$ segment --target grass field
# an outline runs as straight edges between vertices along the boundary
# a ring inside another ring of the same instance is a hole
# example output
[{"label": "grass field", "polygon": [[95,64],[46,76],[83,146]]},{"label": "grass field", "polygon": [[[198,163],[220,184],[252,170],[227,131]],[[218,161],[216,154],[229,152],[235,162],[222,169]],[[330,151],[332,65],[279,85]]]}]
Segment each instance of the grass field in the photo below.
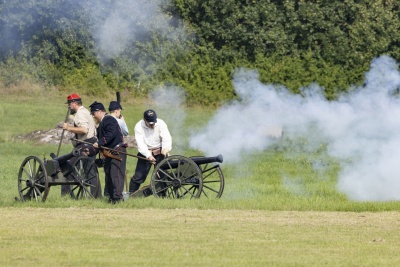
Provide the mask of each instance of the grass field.
[{"label": "grass field", "polygon": [[299,211],[274,211],[199,209],[155,209],[147,208],[141,209],[107,208],[101,209],[70,207],[72,208],[29,208],[0,208],[3,219],[0,221],[1,249],[0,265],[5,266],[149,266],[398,266],[400,262],[398,251],[400,244],[398,233],[400,224],[398,212],[373,213]]},{"label": "grass field", "polygon": [[[333,159],[324,156],[323,150],[319,155],[307,151],[293,150],[283,143],[264,151],[247,155],[241,164],[221,164],[226,184],[222,199],[210,199],[178,200],[149,198],[131,199],[117,205],[110,205],[106,199],[77,201],[67,197],[60,197],[60,187],[52,187],[46,202],[16,202],[18,169],[26,156],[35,155],[41,158],[57,150],[57,146],[40,144],[27,140],[16,139],[16,136],[39,130],[51,129],[64,119],[66,108],[64,95],[35,88],[30,94],[24,93],[27,89],[13,90],[0,89],[0,177],[2,184],[0,191],[0,211],[3,218],[0,222],[1,266],[37,265],[42,266],[108,266],[112,265],[133,266],[358,266],[396,266],[400,264],[399,247],[400,202],[352,202],[336,190],[336,179],[341,166]],[[198,108],[184,109],[183,121],[172,120],[168,115],[168,108],[157,109],[160,117],[167,121],[174,138],[174,153],[188,156],[202,154],[188,147],[187,140],[189,133],[206,124],[214,110]],[[132,132],[134,123],[141,118],[143,109],[155,106],[146,100],[125,99],[123,113]],[[83,98],[85,107],[95,100],[106,103],[114,99]],[[135,164],[135,158],[128,158],[127,173],[132,176]],[[72,146],[62,145],[61,154],[71,152]],[[322,162],[323,170],[314,169],[315,162]],[[128,152],[136,154],[135,148],[129,148]],[[104,176],[100,169],[101,181]]]}]

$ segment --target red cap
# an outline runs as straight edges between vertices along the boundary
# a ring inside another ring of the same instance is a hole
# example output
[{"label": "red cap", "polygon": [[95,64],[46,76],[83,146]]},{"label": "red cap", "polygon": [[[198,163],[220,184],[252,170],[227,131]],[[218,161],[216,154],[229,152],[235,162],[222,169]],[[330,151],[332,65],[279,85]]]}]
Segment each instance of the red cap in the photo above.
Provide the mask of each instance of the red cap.
[{"label": "red cap", "polygon": [[77,94],[76,93],[69,95],[67,98],[67,103],[73,102],[74,101],[81,100],[81,97]]}]

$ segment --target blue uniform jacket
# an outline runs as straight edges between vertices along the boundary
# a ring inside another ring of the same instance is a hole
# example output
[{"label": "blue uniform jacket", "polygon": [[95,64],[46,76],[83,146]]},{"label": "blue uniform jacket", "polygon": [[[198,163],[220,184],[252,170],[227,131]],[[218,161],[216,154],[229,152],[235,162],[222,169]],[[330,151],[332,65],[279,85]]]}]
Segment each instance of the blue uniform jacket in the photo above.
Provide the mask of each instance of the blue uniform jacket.
[{"label": "blue uniform jacket", "polygon": [[113,148],[119,144],[123,142],[123,135],[121,130],[117,121],[113,116],[106,114],[103,118],[98,128],[97,129],[98,145],[110,148]]}]

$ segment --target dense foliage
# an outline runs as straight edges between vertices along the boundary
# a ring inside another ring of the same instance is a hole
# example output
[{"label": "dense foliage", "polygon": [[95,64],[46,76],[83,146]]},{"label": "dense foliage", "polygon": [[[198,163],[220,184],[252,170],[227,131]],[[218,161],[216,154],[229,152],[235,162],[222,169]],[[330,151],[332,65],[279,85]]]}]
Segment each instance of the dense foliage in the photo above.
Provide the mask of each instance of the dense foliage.
[{"label": "dense foliage", "polygon": [[153,88],[164,85],[177,85],[185,90],[188,104],[217,104],[235,97],[231,82],[233,71],[239,67],[258,69],[262,82],[282,84],[297,93],[300,87],[315,82],[323,86],[327,99],[333,99],[351,85],[362,82],[364,73],[373,58],[386,53],[400,61],[400,13],[398,1],[390,0],[371,1],[361,0],[328,1],[324,0],[267,0],[263,1],[247,0],[174,0],[170,2],[159,0],[103,0],[99,1],[29,0],[0,1],[0,29],[2,36],[0,43],[0,80],[6,86],[27,80],[54,86],[60,90],[76,90],[90,94],[99,94],[108,90],[125,90],[136,96],[144,96]]}]

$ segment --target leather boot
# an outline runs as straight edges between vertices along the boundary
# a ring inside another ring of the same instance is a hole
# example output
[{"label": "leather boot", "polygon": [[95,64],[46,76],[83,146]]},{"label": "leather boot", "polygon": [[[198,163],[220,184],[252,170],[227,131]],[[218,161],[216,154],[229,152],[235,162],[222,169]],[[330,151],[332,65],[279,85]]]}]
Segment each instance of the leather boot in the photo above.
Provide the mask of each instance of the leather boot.
[{"label": "leather boot", "polygon": [[133,193],[139,189],[140,185],[141,184],[134,182],[131,178],[129,186],[129,193]]}]

